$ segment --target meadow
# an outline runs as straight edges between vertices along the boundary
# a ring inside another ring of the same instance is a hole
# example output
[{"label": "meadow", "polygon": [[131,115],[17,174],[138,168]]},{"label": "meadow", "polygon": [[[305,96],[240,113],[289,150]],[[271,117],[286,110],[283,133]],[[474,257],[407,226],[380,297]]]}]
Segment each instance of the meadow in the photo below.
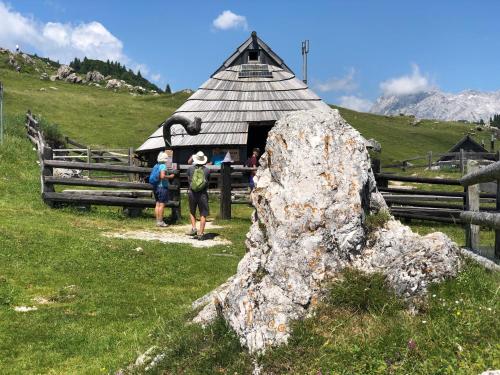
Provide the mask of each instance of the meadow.
[{"label": "meadow", "polygon": [[[481,372],[488,368],[500,368],[499,324],[498,319],[500,276],[467,260],[458,278],[432,288],[428,298],[419,305],[420,314],[412,315],[384,284],[379,276],[368,277],[347,272],[343,281],[331,285],[330,294],[311,319],[296,323],[290,345],[270,351],[258,358],[251,357],[240,346],[233,332],[221,320],[206,328],[186,324],[192,316],[191,302],[217,286],[234,273],[239,260],[245,253],[244,241],[250,222],[251,208],[239,205],[233,210],[233,221],[217,220],[217,200],[212,198],[212,222],[223,227],[213,231],[231,241],[231,245],[202,249],[186,245],[107,238],[103,234],[119,230],[154,229],[152,211],[139,218],[125,218],[119,208],[94,208],[88,213],[71,208],[49,209],[40,200],[39,169],[32,146],[24,136],[23,113],[29,108],[60,127],[63,133],[85,143],[107,146],[137,146],[186,98],[184,94],[136,97],[125,93],[58,82],[48,82],[0,68],[0,76],[5,85],[7,136],[0,152],[0,374],[31,373],[74,374],[113,373],[133,362],[138,355],[155,344],[165,355],[152,373],[178,374],[250,373],[257,359],[265,373],[342,374],[366,373],[465,374]],[[367,137],[374,137],[383,144],[383,160],[392,161],[428,151],[445,151],[469,129],[465,124],[444,123],[442,128],[430,121],[414,127],[409,118],[368,115],[341,109],[343,116]],[[421,234],[437,230],[445,232],[463,246],[462,228],[431,223],[413,222],[412,227]],[[33,311],[19,312],[14,309],[21,306],[36,307]],[[182,221],[179,225],[186,224],[185,201]]]}]

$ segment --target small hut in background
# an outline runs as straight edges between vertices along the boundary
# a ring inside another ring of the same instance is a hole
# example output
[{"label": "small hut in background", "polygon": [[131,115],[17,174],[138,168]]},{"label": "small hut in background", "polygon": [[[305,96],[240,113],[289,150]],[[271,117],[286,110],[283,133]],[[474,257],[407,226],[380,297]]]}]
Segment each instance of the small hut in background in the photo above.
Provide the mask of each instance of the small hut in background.
[{"label": "small hut in background", "polygon": [[[264,149],[268,133],[278,119],[292,111],[320,108],[329,108],[304,82],[296,78],[295,74],[273,50],[257,36],[256,32],[252,32],[250,36],[215,72],[175,113],[192,119],[199,116],[202,120],[202,128],[199,135],[189,136],[181,126],[173,125],[172,133],[173,162],[182,164],[186,162],[191,155],[200,149],[211,158],[214,149],[218,148],[225,152],[229,151],[235,163],[243,163],[255,147]],[[157,153],[165,147],[162,128],[158,128],[137,150],[139,156],[151,163],[155,160]]]},{"label": "small hut in background", "polygon": [[[444,155],[437,162],[450,161],[459,159],[458,154],[462,148],[464,152],[471,153],[478,153],[477,157],[473,157],[475,156],[470,154],[466,157],[469,159],[476,159],[495,160],[494,154],[487,154],[490,152],[480,144],[473,139],[470,135],[466,135],[459,141]],[[449,154],[454,154],[456,155],[446,155]]]}]

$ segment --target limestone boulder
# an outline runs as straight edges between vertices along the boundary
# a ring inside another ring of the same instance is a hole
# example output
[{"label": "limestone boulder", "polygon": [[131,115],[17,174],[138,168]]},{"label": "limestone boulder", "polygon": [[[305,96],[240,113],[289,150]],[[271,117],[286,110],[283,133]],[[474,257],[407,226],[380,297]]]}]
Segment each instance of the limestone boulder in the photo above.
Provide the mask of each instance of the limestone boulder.
[{"label": "limestone boulder", "polygon": [[109,89],[118,89],[122,87],[123,85],[121,81],[117,79],[111,79],[107,81],[106,88]]},{"label": "limestone boulder", "polygon": [[104,80],[105,77],[98,71],[89,71],[91,72],[87,72],[85,79],[88,82],[93,82],[98,83]]},{"label": "limestone boulder", "polygon": [[58,69],[55,75],[56,79],[59,80],[64,80],[73,73],[73,70],[70,66],[66,65],[61,65]]},{"label": "limestone boulder", "polygon": [[256,187],[251,196],[255,210],[246,240],[247,253],[239,263],[236,274],[213,292],[194,303],[196,307],[204,306],[194,321],[201,324],[208,324],[218,315],[222,315],[238,335],[242,344],[252,352],[261,351],[270,346],[285,343],[290,335],[290,323],[307,315],[325,294],[325,285],[347,267],[353,267],[369,273],[380,272],[386,275],[388,284],[402,297],[408,299],[425,294],[428,285],[456,274],[459,266],[458,247],[443,234],[437,233],[422,237],[392,218],[379,228],[367,228],[367,217],[388,210],[383,198],[377,190],[364,138],[342,118],[337,110],[312,110],[295,112],[279,120],[269,134],[265,151],[260,160],[260,166],[256,175]]},{"label": "limestone boulder", "polygon": [[67,82],[78,84],[82,83],[82,78],[75,73],[72,73],[68,75],[64,80]]}]

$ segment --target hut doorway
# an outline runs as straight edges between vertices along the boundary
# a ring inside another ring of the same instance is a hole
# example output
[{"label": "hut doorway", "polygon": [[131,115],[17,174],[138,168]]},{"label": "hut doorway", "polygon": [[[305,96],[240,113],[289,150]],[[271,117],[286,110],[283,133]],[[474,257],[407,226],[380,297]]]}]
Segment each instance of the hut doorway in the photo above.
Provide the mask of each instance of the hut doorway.
[{"label": "hut doorway", "polygon": [[259,148],[262,154],[265,148],[268,134],[274,124],[274,120],[273,122],[266,122],[250,123],[248,128],[247,149],[247,157],[251,156],[253,148]]}]

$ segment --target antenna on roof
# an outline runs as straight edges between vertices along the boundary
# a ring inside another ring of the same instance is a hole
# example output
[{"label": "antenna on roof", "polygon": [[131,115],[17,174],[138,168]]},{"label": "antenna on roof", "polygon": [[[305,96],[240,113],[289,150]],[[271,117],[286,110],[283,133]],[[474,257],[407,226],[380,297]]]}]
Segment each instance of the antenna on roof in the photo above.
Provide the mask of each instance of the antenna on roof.
[{"label": "antenna on roof", "polygon": [[307,84],[307,55],[309,52],[309,40],[305,40],[302,42],[302,46],[303,66],[303,82]]}]

